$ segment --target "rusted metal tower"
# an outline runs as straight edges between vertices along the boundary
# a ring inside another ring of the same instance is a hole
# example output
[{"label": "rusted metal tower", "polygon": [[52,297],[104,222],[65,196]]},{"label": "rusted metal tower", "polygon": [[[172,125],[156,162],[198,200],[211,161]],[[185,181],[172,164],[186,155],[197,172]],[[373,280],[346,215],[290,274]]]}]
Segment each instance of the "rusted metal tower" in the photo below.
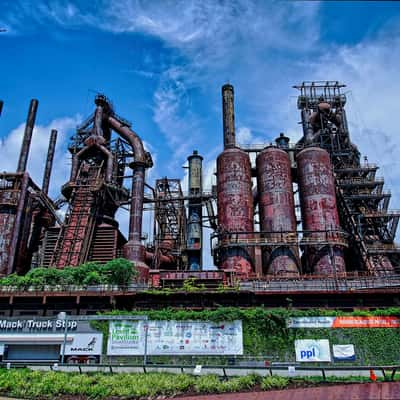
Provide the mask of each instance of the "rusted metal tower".
[{"label": "rusted metal tower", "polygon": [[296,145],[299,150],[307,145],[317,146],[327,151],[330,155],[336,182],[336,191],[340,216],[340,224],[349,234],[350,246],[346,253],[346,262],[348,269],[363,270],[376,275],[391,274],[400,267],[400,249],[393,243],[400,216],[400,212],[388,210],[391,194],[383,190],[384,179],[376,177],[377,165],[360,162],[360,153],[357,148],[350,140],[350,136],[345,109],[346,97],[342,91],[345,86],[336,81],[324,81],[320,82],[305,82],[294,87],[300,91],[298,98],[298,107],[301,112],[303,131],[304,136]]},{"label": "rusted metal tower", "polygon": [[[14,272],[21,274],[25,273],[31,268],[32,260],[37,252],[44,229],[53,226],[58,219],[55,205],[47,195],[51,166],[49,162],[46,166],[45,173],[47,189],[43,191],[33,182],[26,170],[29,153],[38,106],[38,101],[34,98],[30,103],[18,164],[17,172],[0,172],[0,275],[6,275]],[[55,134],[52,134],[49,149],[49,158],[53,157],[55,144]],[[4,103],[1,102],[0,109]]]},{"label": "rusted metal tower", "polygon": [[[234,106],[234,91],[232,85],[226,84],[222,88],[223,127],[224,149],[217,159],[217,183],[218,217],[218,229],[222,232],[248,232],[247,237],[251,238],[251,233],[254,229],[254,215],[250,160],[248,154],[236,146],[235,135]],[[252,259],[252,250],[241,246],[231,247],[220,252],[220,269],[234,271],[239,275],[245,277],[252,273],[254,269],[254,265]]]},{"label": "rusted metal tower", "polygon": [[[71,139],[69,149],[72,155],[71,179],[62,188],[62,193],[68,203],[68,209],[63,224],[58,228],[53,228],[47,232],[43,248],[42,264],[59,268],[78,265],[87,261],[97,261],[104,262],[123,255],[128,259],[134,261],[138,269],[145,275],[148,269],[145,263],[145,250],[142,241],[142,223],[144,180],[145,169],[152,166],[151,155],[145,151],[141,140],[128,122],[116,114],[109,100],[103,94],[95,97],[96,111],[78,127],[76,133]],[[130,203],[130,214],[129,237],[127,242],[119,231],[117,222],[114,217],[119,206]],[[125,169],[129,167],[133,169],[131,192],[125,186]],[[111,133],[116,132],[117,136]]]},{"label": "rusted metal tower", "polygon": [[173,269],[182,270],[187,263],[184,257],[184,250],[186,246],[186,213],[183,194],[179,179],[170,179],[166,177],[156,180],[154,200],[155,207],[154,224],[154,253],[149,252],[147,256],[154,269]]}]

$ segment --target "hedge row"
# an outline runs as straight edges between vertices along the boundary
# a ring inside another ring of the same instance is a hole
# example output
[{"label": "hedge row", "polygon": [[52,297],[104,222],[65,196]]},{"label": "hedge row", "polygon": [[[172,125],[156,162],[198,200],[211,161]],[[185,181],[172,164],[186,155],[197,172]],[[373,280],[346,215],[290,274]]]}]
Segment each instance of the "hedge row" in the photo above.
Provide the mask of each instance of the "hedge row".
[{"label": "hedge row", "polygon": [[[224,321],[243,320],[243,330],[244,354],[250,356],[261,356],[267,360],[283,362],[288,361],[295,361],[294,343],[295,339],[329,339],[331,344],[354,344],[356,352],[356,359],[355,364],[362,365],[379,365],[400,364],[400,329],[392,328],[326,329],[288,329],[286,325],[287,319],[291,317],[308,316],[337,316],[341,315],[362,316],[400,316],[400,308],[390,308],[372,311],[356,311],[349,313],[341,311],[317,309],[307,310],[274,309],[256,308],[245,309],[222,307],[215,310],[208,310],[196,311],[169,309],[123,312],[125,311],[114,311],[110,314],[124,314],[147,315],[150,320],[189,320]],[[107,337],[108,331],[108,326],[105,322],[97,325]]]},{"label": "hedge row", "polygon": [[[153,373],[143,374],[104,374],[98,373],[90,374],[32,371],[25,369],[12,370],[0,369],[0,393],[10,396],[33,399],[57,399],[72,396],[77,398],[98,399],[104,399],[112,397],[114,399],[140,399],[157,398],[161,396],[173,397],[180,394],[184,394],[237,392],[255,389],[269,390],[276,389],[283,389],[289,387],[307,386],[319,384],[321,380],[313,378],[306,378],[290,379],[278,376],[261,377],[256,375],[251,375],[231,378],[227,380],[222,380],[214,375],[207,375],[198,377],[182,374]],[[329,381],[348,382],[365,382],[367,378],[357,377],[348,377],[344,379],[336,378]]]},{"label": "hedge row", "polygon": [[126,259],[119,258],[110,261],[104,264],[94,262],[90,262],[74,267],[68,267],[60,269],[56,268],[35,268],[29,271],[26,275],[22,276],[16,274],[12,274],[0,279],[0,286],[14,286],[20,289],[24,289],[31,286],[32,287],[41,288],[45,286],[68,285],[90,285],[107,284],[124,286],[130,283],[132,279],[137,273],[132,262]]}]

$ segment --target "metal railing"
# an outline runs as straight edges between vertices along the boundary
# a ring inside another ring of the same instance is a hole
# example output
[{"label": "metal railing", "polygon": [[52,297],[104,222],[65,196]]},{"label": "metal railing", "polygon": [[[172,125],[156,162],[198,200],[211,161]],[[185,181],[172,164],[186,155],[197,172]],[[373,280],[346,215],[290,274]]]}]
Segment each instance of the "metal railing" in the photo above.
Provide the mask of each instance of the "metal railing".
[{"label": "metal railing", "polygon": [[48,363],[2,362],[2,368],[24,368],[55,371],[87,373],[87,372],[122,373],[130,372],[137,373],[164,372],[168,371],[172,373],[181,373],[197,375],[211,373],[226,378],[233,376],[255,373],[262,375],[297,376],[320,376],[324,381],[329,376],[343,377],[344,376],[369,376],[371,370],[375,371],[379,374],[387,381],[394,381],[396,372],[400,371],[400,365],[376,366],[378,365],[362,366],[300,366],[295,362],[284,365],[252,366],[222,365],[201,365],[201,373],[195,373],[196,365],[147,364],[60,364],[52,362]]}]

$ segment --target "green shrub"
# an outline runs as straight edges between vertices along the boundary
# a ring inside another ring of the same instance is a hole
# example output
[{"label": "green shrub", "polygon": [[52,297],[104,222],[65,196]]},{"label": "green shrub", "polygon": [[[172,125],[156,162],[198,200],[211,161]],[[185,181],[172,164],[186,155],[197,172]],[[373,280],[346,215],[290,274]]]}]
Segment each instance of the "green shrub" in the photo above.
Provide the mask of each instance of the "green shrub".
[{"label": "green shrub", "polygon": [[268,376],[264,378],[263,378],[261,382],[261,386],[262,390],[282,389],[286,388],[289,384],[289,379],[284,377],[278,376]]},{"label": "green shrub", "polygon": [[104,264],[100,264],[96,262],[88,262],[76,267],[67,267],[62,269],[52,268],[36,268],[31,270],[24,276],[20,276],[13,274],[0,279],[0,286],[15,286],[21,289],[25,289],[30,286],[42,290],[44,286],[67,285],[85,285],[108,284],[122,286],[128,285],[137,274],[134,264],[130,261],[125,259],[119,258],[110,261]]}]

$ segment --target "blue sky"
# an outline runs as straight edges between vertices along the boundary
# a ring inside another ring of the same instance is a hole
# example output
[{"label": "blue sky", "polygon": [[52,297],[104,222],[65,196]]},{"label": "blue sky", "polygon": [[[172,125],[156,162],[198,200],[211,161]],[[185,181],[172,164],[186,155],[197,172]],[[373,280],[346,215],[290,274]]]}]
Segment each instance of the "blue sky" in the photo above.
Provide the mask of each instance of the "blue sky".
[{"label": "blue sky", "polygon": [[156,164],[149,176],[150,181],[158,176],[184,177],[184,170],[180,168],[194,148],[205,157],[206,186],[211,184],[215,158],[222,148],[220,86],[228,80],[235,86],[236,102],[236,124],[239,142],[265,143],[270,141],[282,130],[294,140],[300,137],[299,116],[295,101],[296,92],[291,86],[304,80],[340,80],[348,85],[348,114],[353,140],[370,161],[381,163],[387,184],[394,194],[393,205],[400,208],[400,171],[398,163],[399,143],[398,126],[400,81],[398,72],[400,63],[400,4],[396,2],[298,1],[201,0],[171,1],[96,0],[88,1],[49,0],[43,1],[1,0],[0,27],[8,28],[6,33],[0,33],[0,98],[6,101],[0,123],[0,169],[15,170],[23,126],[30,98],[38,98],[40,102],[33,148],[29,164],[32,175],[40,183],[49,132],[52,127],[59,128],[60,136],[51,194],[56,197],[60,186],[68,178],[69,164],[66,144],[76,124],[93,110],[93,97],[97,91],[105,93],[114,103],[117,113],[131,121],[153,154]]}]

